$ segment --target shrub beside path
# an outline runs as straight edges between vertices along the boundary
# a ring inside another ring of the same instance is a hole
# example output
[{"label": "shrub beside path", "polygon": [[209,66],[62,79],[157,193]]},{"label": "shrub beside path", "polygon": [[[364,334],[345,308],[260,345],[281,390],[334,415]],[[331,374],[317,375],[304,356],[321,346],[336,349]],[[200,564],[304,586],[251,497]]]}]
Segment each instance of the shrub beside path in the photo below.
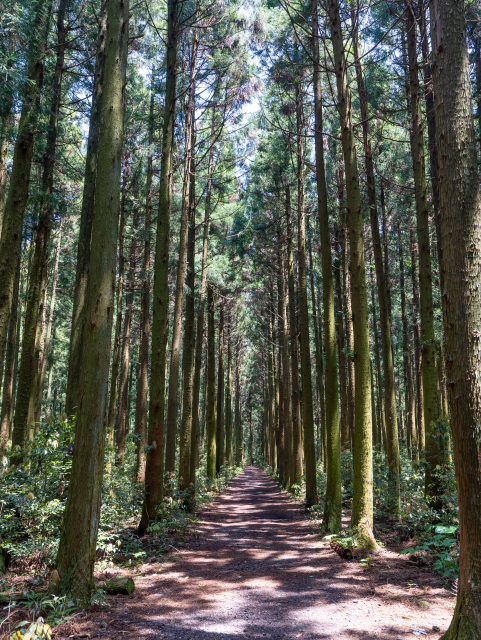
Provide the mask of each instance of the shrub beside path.
[{"label": "shrub beside path", "polygon": [[168,562],[144,565],[133,596],[119,596],[109,599],[111,611],[91,610],[86,617],[76,619],[57,628],[54,635],[56,639],[74,637],[141,639],[146,637],[170,640],[218,640],[246,638],[348,640],[438,638],[447,628],[452,616],[454,599],[441,585],[439,578],[428,569],[411,565],[404,556],[385,550],[371,558],[370,568],[363,567],[359,560],[367,555],[356,551],[354,561],[341,560],[321,539],[315,522],[308,518],[298,503],[289,499],[261,469],[247,466],[244,472],[234,480],[226,492],[200,514],[199,536],[183,546]]}]

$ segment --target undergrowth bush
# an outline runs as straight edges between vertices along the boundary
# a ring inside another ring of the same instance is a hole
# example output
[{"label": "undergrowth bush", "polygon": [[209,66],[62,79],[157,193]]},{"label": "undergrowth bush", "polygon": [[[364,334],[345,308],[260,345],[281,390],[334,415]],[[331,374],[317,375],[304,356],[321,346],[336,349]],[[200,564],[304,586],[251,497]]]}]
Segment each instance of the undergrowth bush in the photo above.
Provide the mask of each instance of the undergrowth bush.
[{"label": "undergrowth bush", "polygon": [[[0,476],[0,549],[7,553],[15,570],[38,570],[53,566],[57,552],[64,509],[68,493],[72,459],[75,420],[50,419],[41,424],[25,455],[23,463],[15,467],[8,467],[8,457],[4,458]],[[97,559],[99,568],[103,568],[113,562],[123,566],[141,565],[147,555],[144,543],[134,532],[140,517],[144,488],[134,480],[136,457],[134,437],[129,437],[126,443],[125,464],[122,468],[115,464],[115,451],[107,451],[105,460],[110,462],[104,474],[101,512],[97,545]],[[185,533],[189,525],[195,526],[196,516],[186,508],[186,493],[177,490],[175,473],[166,478],[166,497],[154,519],[150,532],[167,543],[169,537]],[[207,502],[223,489],[232,477],[236,476],[242,469],[237,467],[223,467],[214,482],[206,477],[205,463],[197,470],[195,500],[197,505]]]}]

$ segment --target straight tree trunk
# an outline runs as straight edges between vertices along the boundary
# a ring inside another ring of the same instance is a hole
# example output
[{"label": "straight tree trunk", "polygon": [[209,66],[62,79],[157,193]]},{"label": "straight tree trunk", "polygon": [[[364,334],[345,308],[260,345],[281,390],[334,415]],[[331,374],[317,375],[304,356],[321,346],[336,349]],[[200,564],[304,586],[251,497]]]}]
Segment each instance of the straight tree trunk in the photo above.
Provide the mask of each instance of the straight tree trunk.
[{"label": "straight tree trunk", "polygon": [[341,233],[339,226],[335,232],[335,250],[339,258],[336,262],[335,269],[336,300],[337,306],[337,327],[339,362],[340,400],[341,409],[340,414],[340,426],[341,446],[344,448],[349,448],[351,440],[350,435],[348,408],[349,404],[348,397],[348,379],[346,362],[348,358],[345,340],[346,335],[344,323],[344,312],[343,293],[341,277],[342,265]]},{"label": "straight tree trunk", "polygon": [[149,420],[148,449],[146,465],[146,489],[142,510],[142,515],[138,530],[139,535],[145,534],[148,526],[162,501],[163,497],[164,462],[164,424],[167,334],[169,299],[168,276],[168,263],[170,236],[170,225],[172,194],[173,154],[176,95],[177,63],[177,50],[179,34],[179,0],[168,0],[167,40],[165,100],[162,139],[162,153],[154,269],[153,313],[151,355],[151,374]]},{"label": "straight tree trunk", "polygon": [[292,484],[297,484],[303,473],[302,458],[302,436],[300,402],[299,377],[298,352],[297,349],[297,326],[295,292],[294,272],[292,242],[291,207],[289,185],[286,185],[286,211],[288,243],[287,252],[288,290],[289,319],[290,339],[291,365],[291,385],[292,393],[291,397],[292,411],[292,459],[291,464],[292,480]]},{"label": "straight tree trunk", "polygon": [[[206,193],[203,228],[202,265],[200,292],[196,330],[195,356],[192,409],[192,435],[191,458],[191,477],[195,479],[195,469],[198,465],[199,453],[200,427],[199,404],[200,406],[200,394],[204,332],[205,299],[206,295],[209,225],[212,187],[212,177],[214,162],[214,147],[212,143],[209,154],[206,183]],[[215,104],[212,109],[211,126],[211,140],[214,140],[215,128]],[[204,379],[204,389],[206,389],[206,382]]]},{"label": "straight tree trunk", "polygon": [[226,388],[225,411],[226,452],[227,464],[230,468],[233,464],[233,446],[232,395],[232,355],[231,332],[231,323],[229,317],[227,325],[227,375]]},{"label": "straight tree trunk", "polygon": [[323,529],[328,533],[338,533],[341,528],[341,481],[339,411],[339,391],[337,373],[337,350],[335,330],[334,290],[327,196],[323,143],[323,121],[320,67],[318,7],[316,0],[311,1],[312,28],[314,104],[315,126],[315,149],[317,196],[320,237],[323,292],[325,368],[326,424],[326,449],[327,481],[323,525]]},{"label": "straight tree trunk", "polygon": [[[186,502],[186,508],[194,509],[195,473],[195,464],[192,470],[191,460],[192,456],[193,389],[195,342],[195,301],[194,297],[195,289],[195,214],[196,210],[195,191],[195,164],[193,155],[195,144],[195,128],[193,115],[195,94],[194,70],[191,70],[191,76],[189,106],[191,113],[190,121],[192,146],[189,173],[190,186],[189,191],[187,253],[186,300],[185,311],[183,357],[183,376],[182,413],[180,433],[179,490],[185,490],[190,487],[190,495]],[[196,34],[194,32],[192,47],[192,57],[197,48]]]},{"label": "straight tree trunk", "polygon": [[424,409],[423,394],[422,371],[421,344],[421,332],[418,320],[419,312],[419,297],[418,282],[416,264],[416,244],[412,229],[410,233],[411,257],[412,289],[413,290],[412,303],[413,308],[412,313],[413,317],[412,322],[414,329],[415,355],[415,360],[414,364],[416,376],[416,411],[417,433],[418,446],[424,458],[425,448]]},{"label": "straight tree trunk", "polygon": [[89,602],[94,585],[93,576],[102,493],[105,441],[105,421],[114,301],[116,250],[118,225],[120,180],[124,111],[124,97],[129,29],[129,0],[109,0],[103,95],[101,114],[97,182],[95,193],[90,260],[86,298],[86,317],[91,320],[85,324],[83,337],[80,385],[72,468],[59,545],[56,567],[60,577],[59,592],[85,604]]},{"label": "straight tree trunk", "polygon": [[411,347],[409,339],[408,322],[406,307],[405,285],[404,262],[404,256],[402,238],[400,227],[398,223],[397,230],[399,254],[400,278],[401,306],[401,311],[403,331],[403,357],[405,388],[405,412],[407,419],[407,431],[408,447],[411,457],[419,463],[419,450],[415,430],[415,415],[414,392],[412,373]]},{"label": "straight tree trunk", "polygon": [[426,436],[426,460],[425,495],[436,498],[441,490],[436,478],[436,467],[440,461],[439,444],[436,431],[436,422],[440,414],[437,384],[436,351],[433,310],[432,277],[428,207],[426,183],[422,117],[421,110],[421,92],[418,73],[416,23],[412,5],[407,1],[407,37],[410,84],[412,126],[411,145],[415,191],[419,272],[421,332],[424,429]]},{"label": "straight tree trunk", "polygon": [[479,319],[481,308],[479,282],[481,246],[481,208],[478,179],[476,142],[472,109],[471,83],[466,39],[465,4],[439,0],[430,3],[431,33],[433,45],[433,79],[437,128],[436,137],[439,163],[440,209],[444,272],[444,322],[449,403],[459,504],[460,557],[456,609],[450,626],[442,640],[474,640],[481,636],[481,549],[479,543],[481,535],[481,443],[479,427],[481,419],[481,392],[479,381],[481,358],[479,335]]},{"label": "straight tree trunk", "polygon": [[207,442],[207,477],[213,481],[216,476],[216,409],[215,402],[216,398],[215,377],[215,318],[214,295],[212,285],[209,284],[207,289],[208,299],[208,361],[207,384],[206,432]]},{"label": "straight tree trunk", "polygon": [[[38,116],[44,76],[45,59],[52,6],[52,0],[36,0],[31,11],[34,16],[27,59],[27,71],[25,83],[22,92],[22,106],[13,158],[9,189],[4,211],[0,249],[0,345],[4,345],[6,341],[18,260],[21,249],[23,222],[29,191],[30,176],[34,145],[38,127]],[[21,441],[17,439],[16,444]]]},{"label": "straight tree trunk", "polygon": [[[58,40],[56,65],[54,72],[46,152],[44,157],[41,187],[42,191],[38,226],[36,236],[34,253],[30,270],[29,284],[24,326],[12,440],[12,464],[18,464],[22,459],[22,451],[28,439],[28,430],[34,428],[39,380],[41,373],[41,354],[40,345],[42,334],[42,316],[44,312],[48,272],[48,251],[52,222],[51,196],[52,197],[58,125],[58,118],[61,99],[61,90],[65,51],[66,29],[64,23],[66,0],[61,0],[58,10],[57,25]],[[2,236],[4,243],[9,236]]]},{"label": "straight tree trunk", "polygon": [[123,182],[121,192],[119,231],[118,254],[118,271],[116,291],[116,306],[117,314],[114,335],[109,402],[107,416],[107,457],[106,468],[107,474],[110,474],[115,450],[114,444],[115,440],[115,422],[118,393],[118,383],[120,362],[123,298],[124,276],[125,259],[124,254],[125,224],[126,175],[126,171],[124,171]]},{"label": "straight tree trunk", "polygon": [[354,475],[351,526],[355,530],[360,544],[366,548],[378,548],[373,533],[373,482],[372,459],[372,427],[369,340],[368,311],[366,273],[364,254],[364,229],[362,215],[359,179],[351,106],[351,96],[348,85],[347,70],[342,33],[339,4],[338,0],[330,0],[329,12],[334,60],[337,83],[337,105],[339,114],[345,169],[350,242],[350,265],[352,284],[351,291],[354,337],[355,394]]},{"label": "straight tree trunk", "polygon": [[[39,422],[41,417],[41,410],[45,381],[48,357],[49,353],[54,311],[55,311],[56,291],[62,234],[63,221],[61,218],[59,225],[57,239],[56,254],[52,280],[52,288],[50,302],[49,315],[44,345],[42,351],[41,363],[37,393],[37,397],[35,417],[35,423]],[[44,408],[47,412],[47,407]]]},{"label": "straight tree trunk", "polygon": [[219,305],[219,322],[218,345],[218,369],[217,392],[216,419],[216,473],[219,473],[224,462],[224,398],[224,303],[224,299],[222,298]]},{"label": "straight tree trunk", "polygon": [[347,375],[347,411],[349,436],[352,449],[354,442],[355,414],[355,377],[354,360],[353,356],[354,352],[354,334],[353,329],[351,293],[351,286],[349,270],[348,229],[348,224],[341,224],[341,236],[340,240],[343,296],[342,297],[343,304],[342,311],[345,323],[345,359]]},{"label": "straight tree trunk", "polygon": [[[396,394],[393,353],[390,320],[390,304],[379,226],[373,158],[369,130],[369,113],[366,92],[359,53],[357,24],[358,16],[354,4],[350,4],[353,28],[353,48],[359,97],[360,101],[364,148],[370,221],[376,273],[377,290],[379,303],[382,353],[384,376],[384,410],[387,440],[387,453],[389,469],[388,484],[388,512],[393,519],[398,520],[400,516],[400,464],[399,441],[397,425]],[[384,197],[384,191],[382,191],[382,199],[385,210]],[[386,250],[384,257],[388,258]]]},{"label": "straight tree trunk", "polygon": [[[16,354],[18,354],[19,328],[18,317],[21,316],[19,305],[20,265],[19,263],[14,286],[14,293],[12,301],[12,307],[9,322],[9,327],[5,359],[5,371],[2,394],[2,402],[0,416],[0,458],[5,454],[13,423],[14,398],[14,394],[16,367]],[[18,260],[20,264],[20,256]]]},{"label": "straight tree trunk", "polygon": [[125,462],[125,439],[127,434],[128,426],[127,422],[129,414],[127,410],[128,406],[128,382],[130,358],[131,331],[133,308],[133,301],[135,282],[135,272],[137,256],[137,237],[139,217],[137,208],[134,213],[133,228],[133,233],[130,246],[129,255],[129,268],[127,280],[126,303],[123,327],[123,332],[122,347],[120,361],[120,369],[118,393],[119,397],[117,419],[116,443],[117,451],[117,464],[123,466]]},{"label": "straight tree trunk", "polygon": [[318,504],[316,476],[316,458],[315,435],[310,347],[308,299],[307,288],[306,257],[304,187],[304,159],[302,95],[300,83],[296,87],[296,117],[297,139],[297,168],[298,190],[298,255],[299,277],[299,307],[300,329],[300,350],[303,403],[304,451],[306,482],[306,508]]},{"label": "straight tree trunk", "polygon": [[[146,451],[147,437],[147,413],[148,379],[150,320],[150,279],[149,275],[151,246],[150,232],[152,213],[152,194],[153,160],[152,153],[149,153],[147,161],[146,186],[146,196],[144,226],[145,235],[142,266],[141,270],[140,313],[139,360],[139,371],[137,383],[137,391],[135,421],[135,431],[138,439],[136,443],[136,482],[145,484]],[[149,135],[148,140],[149,148],[152,148],[154,131],[154,68],[152,68],[151,89],[149,119]]]},{"label": "straight tree trunk", "polygon": [[282,236],[279,224],[277,249],[278,259],[278,274],[277,278],[278,292],[278,328],[279,358],[282,368],[282,376],[281,399],[282,409],[279,427],[279,465],[281,485],[288,489],[291,483],[292,437],[292,422],[290,388],[290,373],[287,328],[286,299],[285,272]]},{"label": "straight tree trunk", "polygon": [[174,310],[172,324],[172,340],[168,390],[166,443],[165,466],[166,472],[173,473],[175,469],[175,462],[179,392],[179,376],[181,341],[182,325],[182,314],[187,264],[187,240],[189,223],[189,196],[191,181],[190,177],[192,161],[192,155],[193,133],[192,124],[194,113],[195,79],[197,48],[197,41],[194,37],[190,63],[190,87],[185,107],[185,124],[184,173],[179,244],[178,264],[176,280]]},{"label": "straight tree trunk", "polygon": [[72,320],[72,326],[70,335],[68,369],[65,408],[67,415],[73,415],[78,405],[78,394],[80,374],[80,363],[82,351],[82,338],[85,319],[85,303],[86,289],[90,259],[93,212],[97,175],[97,162],[99,147],[100,123],[104,75],[107,20],[107,10],[108,2],[103,2],[101,8],[95,67],[92,92],[92,97],[86,155],[83,190],[77,251],[77,259],[73,301]]},{"label": "straight tree trunk", "polygon": [[240,382],[239,359],[239,355],[238,350],[236,350],[235,363],[236,374],[235,391],[235,404],[234,423],[236,447],[235,454],[235,458],[236,466],[240,467],[242,465],[243,457],[243,439],[241,419],[240,398]]}]

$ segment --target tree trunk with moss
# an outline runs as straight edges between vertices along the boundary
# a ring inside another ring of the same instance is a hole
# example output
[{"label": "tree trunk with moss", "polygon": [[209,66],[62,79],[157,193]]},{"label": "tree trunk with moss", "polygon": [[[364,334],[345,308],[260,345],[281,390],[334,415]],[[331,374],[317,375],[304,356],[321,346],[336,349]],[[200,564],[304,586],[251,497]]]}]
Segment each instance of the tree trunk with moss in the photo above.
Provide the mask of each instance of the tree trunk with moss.
[{"label": "tree trunk with moss", "polygon": [[195,60],[197,48],[197,38],[194,32],[192,46],[191,61],[192,65],[191,70],[188,105],[191,114],[187,119],[187,123],[191,128],[191,142],[189,172],[190,185],[189,189],[187,253],[186,298],[184,328],[183,359],[183,378],[182,411],[180,431],[179,489],[184,490],[190,487],[191,494],[186,501],[186,507],[192,509],[194,505],[193,500],[195,488],[195,466],[192,477],[191,458],[193,412],[193,388],[195,337],[195,302],[194,298],[195,290],[195,209],[196,205],[195,194],[195,163],[194,158],[195,136],[194,110],[195,88]]},{"label": "tree trunk with moss", "polygon": [[227,464],[230,468],[233,464],[233,439],[232,388],[232,354],[231,331],[231,324],[230,319],[228,319],[227,328],[227,374],[226,387],[225,410],[225,421],[226,443],[226,456]]},{"label": "tree trunk with moss", "polygon": [[15,364],[18,351],[19,331],[18,322],[19,310],[20,257],[14,287],[14,293],[12,301],[12,307],[9,322],[8,335],[6,347],[3,387],[2,394],[2,402],[0,416],[0,457],[2,457],[5,453],[13,422],[14,400],[14,386],[16,369]]},{"label": "tree trunk with moss", "polygon": [[437,384],[436,355],[436,346],[434,326],[429,217],[426,182],[423,131],[423,122],[421,110],[421,89],[419,81],[417,50],[416,23],[412,5],[408,4],[406,9],[407,21],[407,37],[411,106],[411,147],[415,193],[419,272],[422,366],[424,428],[426,439],[426,461],[425,492],[427,496],[436,497],[442,491],[436,477],[436,467],[440,461],[440,451],[436,425],[440,412]]},{"label": "tree trunk with moss", "polygon": [[77,246],[77,257],[75,281],[73,298],[72,323],[69,346],[69,352],[65,410],[69,416],[75,413],[78,402],[78,396],[83,328],[85,320],[84,308],[89,264],[94,200],[97,176],[97,162],[99,145],[100,121],[103,87],[107,22],[107,1],[102,4],[99,20],[99,29],[93,85],[89,126],[89,131],[87,143],[83,189],[79,231]]},{"label": "tree trunk with moss", "polygon": [[466,41],[465,4],[439,0],[430,3],[431,33],[433,44],[433,79],[437,127],[436,140],[438,148],[439,168],[441,234],[444,263],[444,325],[449,404],[459,505],[460,557],[456,607],[450,627],[442,640],[475,640],[481,636],[481,549],[479,542],[481,535],[481,441],[479,427],[481,420],[481,391],[479,381],[481,358],[479,335],[479,320],[481,309],[479,282],[481,247],[481,206],[478,179],[476,142],[472,109],[471,84],[468,53]]},{"label": "tree trunk with moss", "polygon": [[396,404],[396,390],[390,320],[390,308],[379,226],[373,158],[369,130],[369,114],[367,97],[359,54],[357,22],[358,16],[354,4],[351,4],[351,21],[354,26],[353,33],[353,51],[354,55],[359,98],[360,102],[367,184],[369,211],[375,266],[380,315],[380,323],[385,392],[384,397],[384,410],[387,440],[387,452],[389,469],[388,486],[388,512],[391,517],[398,520],[400,516],[400,459]]},{"label": "tree trunk with moss", "polygon": [[56,565],[60,578],[59,593],[85,604],[89,603],[94,585],[93,573],[101,506],[105,443],[105,420],[114,300],[116,251],[118,226],[120,179],[124,112],[124,97],[129,29],[129,0],[108,0],[108,22],[104,77],[104,88],[101,113],[97,180],[92,227],[92,238],[86,298],[86,317],[90,319],[84,328],[80,383],[73,458],[68,495],[65,508]]},{"label": "tree trunk with moss", "polygon": [[182,329],[182,314],[187,266],[187,254],[189,219],[189,211],[192,157],[193,131],[192,125],[194,113],[195,77],[197,46],[197,42],[194,37],[190,63],[190,88],[187,94],[185,104],[185,135],[184,158],[184,171],[178,257],[178,263],[176,279],[174,307],[172,322],[172,338],[168,390],[165,468],[166,472],[175,473],[175,460],[178,416],[179,390],[179,375]]},{"label": "tree trunk with moss", "polygon": [[167,39],[165,101],[162,136],[162,152],[154,270],[153,310],[151,354],[151,372],[148,447],[146,466],[146,489],[138,533],[144,535],[150,522],[163,499],[164,455],[164,426],[167,332],[169,303],[168,266],[170,235],[170,221],[172,196],[173,152],[176,94],[177,64],[177,50],[179,34],[179,0],[168,0]]},{"label": "tree trunk with moss", "polygon": [[335,329],[334,289],[327,195],[323,142],[323,121],[319,45],[318,3],[313,0],[311,4],[314,100],[315,130],[314,136],[315,142],[317,197],[321,250],[323,292],[325,368],[326,424],[326,446],[327,480],[323,525],[327,533],[338,533],[341,528],[341,478],[340,455],[339,404],[339,391],[337,373],[337,349]]},{"label": "tree trunk with moss", "polygon": [[302,436],[300,402],[299,377],[299,372],[297,342],[297,322],[293,257],[292,240],[291,209],[290,192],[289,185],[286,185],[286,204],[287,238],[288,242],[287,251],[288,289],[289,321],[291,363],[291,379],[292,429],[292,460],[291,465],[292,479],[292,483],[297,484],[303,473],[302,460]]},{"label": "tree trunk with moss", "polygon": [[241,418],[240,397],[240,381],[239,358],[238,350],[236,350],[235,363],[236,376],[235,389],[235,400],[234,423],[236,447],[235,448],[235,461],[237,466],[241,466],[243,459],[243,439]]},{"label": "tree trunk with moss", "polygon": [[305,216],[304,189],[304,158],[302,89],[298,82],[296,88],[297,171],[298,191],[298,257],[299,279],[299,309],[300,331],[300,353],[303,403],[304,458],[305,464],[306,486],[306,508],[318,504],[316,477],[316,458],[312,379],[311,368],[308,301],[306,263]]},{"label": "tree trunk with moss", "polygon": [[207,477],[213,481],[216,476],[216,390],[215,371],[216,367],[215,362],[215,316],[214,295],[212,285],[208,284],[208,360],[207,383],[207,392],[206,423],[207,453]]},{"label": "tree trunk with moss", "polygon": [[130,246],[129,255],[129,267],[126,290],[126,303],[123,326],[123,333],[121,354],[120,361],[120,369],[118,393],[119,397],[117,417],[116,446],[117,464],[123,466],[125,462],[125,440],[127,435],[128,423],[128,381],[130,358],[131,328],[132,322],[134,289],[135,285],[135,273],[137,257],[137,236],[139,220],[138,208],[137,207],[134,214],[133,227],[133,233]]},{"label": "tree trunk with moss", "polygon": [[29,437],[29,430],[33,432],[35,420],[39,380],[41,373],[41,354],[42,316],[44,312],[48,272],[48,253],[52,222],[52,212],[51,199],[52,195],[58,126],[58,117],[61,99],[61,90],[65,51],[66,29],[64,23],[66,0],[62,0],[59,5],[57,20],[57,33],[58,37],[57,56],[52,85],[52,98],[47,136],[47,148],[44,156],[39,219],[36,236],[34,253],[30,269],[28,293],[23,334],[12,441],[12,452],[11,463],[18,464],[22,459],[22,451]]},{"label": "tree trunk with moss", "polygon": [[278,289],[278,326],[279,360],[282,364],[282,379],[281,394],[282,410],[279,428],[279,465],[281,485],[288,489],[291,483],[292,437],[292,422],[290,388],[290,373],[287,328],[286,299],[285,272],[282,236],[280,224],[277,231],[278,235],[277,245],[278,265],[277,283]]},{"label": "tree trunk with moss", "polygon": [[[37,0],[32,9],[33,21],[27,56],[27,75],[21,94],[22,105],[13,157],[9,188],[3,216],[0,250],[0,347],[3,355],[3,349],[6,342],[19,256],[21,251],[23,223],[29,192],[30,176],[35,139],[37,134],[39,109],[44,77],[45,56],[46,52],[52,6],[52,0],[45,2]],[[19,434],[15,444],[22,446],[23,434]]]},{"label": "tree trunk with moss", "polygon": [[364,229],[362,217],[359,177],[351,105],[351,95],[349,90],[340,16],[339,0],[330,0],[329,12],[337,87],[337,107],[339,112],[346,181],[346,188],[350,243],[351,296],[352,302],[354,342],[355,390],[355,412],[353,501],[351,523],[361,544],[366,548],[378,548],[373,533],[373,481],[372,458],[372,423],[368,313],[366,271],[364,255]]},{"label": "tree trunk with moss", "polygon": [[[147,437],[147,411],[149,348],[150,322],[150,278],[149,274],[150,264],[151,242],[152,194],[153,162],[152,153],[149,153],[147,161],[146,184],[146,196],[144,220],[144,245],[141,271],[140,310],[139,363],[139,370],[137,382],[137,390],[135,418],[135,432],[137,436],[136,447],[136,481],[145,484],[146,451]],[[154,68],[152,68],[148,137],[149,150],[153,146],[154,125]]]}]

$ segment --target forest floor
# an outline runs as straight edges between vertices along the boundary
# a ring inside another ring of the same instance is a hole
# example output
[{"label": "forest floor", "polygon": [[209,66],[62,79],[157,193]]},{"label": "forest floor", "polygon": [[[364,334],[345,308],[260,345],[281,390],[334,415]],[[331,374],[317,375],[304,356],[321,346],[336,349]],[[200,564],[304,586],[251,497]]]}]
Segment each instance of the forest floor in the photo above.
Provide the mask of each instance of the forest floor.
[{"label": "forest floor", "polygon": [[[54,629],[54,638],[117,638],[134,639],[148,637],[170,640],[220,640],[244,638],[312,638],[326,640],[410,639],[417,636],[431,640],[440,636],[447,628],[453,612],[454,597],[442,585],[440,578],[427,567],[417,567],[396,552],[384,549],[377,555],[370,554],[370,567],[365,567],[359,562],[367,553],[357,550],[352,561],[343,560],[321,539],[317,524],[258,467],[246,467],[245,471],[234,480],[226,492],[200,513],[199,533],[162,563],[145,564],[135,577],[136,589],[131,596],[108,597],[109,610],[93,607],[82,617],[76,617]],[[114,577],[120,573],[105,571],[100,577]]]}]

